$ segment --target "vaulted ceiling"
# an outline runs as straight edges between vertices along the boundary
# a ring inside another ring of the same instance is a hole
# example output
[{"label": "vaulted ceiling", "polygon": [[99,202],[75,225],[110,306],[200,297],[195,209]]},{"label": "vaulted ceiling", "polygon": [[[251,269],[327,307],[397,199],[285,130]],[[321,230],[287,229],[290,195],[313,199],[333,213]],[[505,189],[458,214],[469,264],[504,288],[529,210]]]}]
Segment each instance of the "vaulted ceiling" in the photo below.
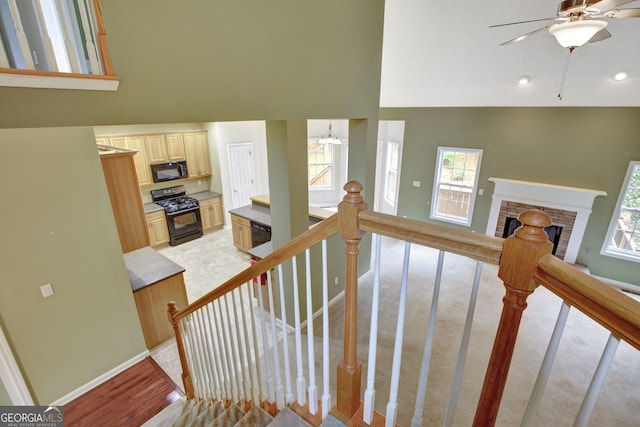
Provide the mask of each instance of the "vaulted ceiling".
[{"label": "vaulted ceiling", "polygon": [[[480,106],[640,106],[640,18],[608,19],[607,29],[613,36],[597,43],[589,43],[576,49],[570,56],[562,100],[557,99],[569,50],[558,44],[555,38],[546,30],[517,43],[500,47],[500,43],[550,24],[546,22],[526,23],[495,28],[488,26],[510,22],[555,17],[559,0],[504,0],[468,1],[386,0],[385,25],[382,66],[381,107]],[[628,78],[623,81],[613,81],[613,75],[620,70],[628,72]],[[618,8],[640,8],[640,1],[635,0]],[[532,81],[526,85],[518,85],[518,79],[526,74]]]}]

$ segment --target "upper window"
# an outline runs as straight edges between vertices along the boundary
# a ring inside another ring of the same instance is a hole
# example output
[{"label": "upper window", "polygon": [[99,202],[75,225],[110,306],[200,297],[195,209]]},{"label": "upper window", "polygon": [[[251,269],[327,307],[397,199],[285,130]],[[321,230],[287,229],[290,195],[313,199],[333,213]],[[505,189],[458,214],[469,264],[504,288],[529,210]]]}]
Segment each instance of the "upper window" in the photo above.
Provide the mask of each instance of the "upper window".
[{"label": "upper window", "polygon": [[431,208],[431,218],[469,226],[471,223],[482,155],[482,150],[444,147],[439,147],[437,159]]},{"label": "upper window", "polygon": [[77,0],[9,0],[0,2],[0,85],[12,86],[67,88],[92,89],[87,82],[75,84],[74,80],[87,79],[94,82],[95,89],[115,90],[109,87],[117,86],[117,79],[113,74],[106,47],[106,36],[102,22],[99,1]]},{"label": "upper window", "polygon": [[333,187],[333,150],[334,144],[330,144],[326,143],[322,144],[316,140],[308,139],[308,176],[310,189],[325,189]]},{"label": "upper window", "polygon": [[399,156],[400,144],[397,142],[387,141],[387,154],[386,158],[387,162],[386,169],[385,198],[391,203],[395,205],[397,194],[397,185],[399,161]]},{"label": "upper window", "polygon": [[602,250],[602,254],[629,260],[640,262],[640,161],[634,161],[630,163],[617,203]]}]

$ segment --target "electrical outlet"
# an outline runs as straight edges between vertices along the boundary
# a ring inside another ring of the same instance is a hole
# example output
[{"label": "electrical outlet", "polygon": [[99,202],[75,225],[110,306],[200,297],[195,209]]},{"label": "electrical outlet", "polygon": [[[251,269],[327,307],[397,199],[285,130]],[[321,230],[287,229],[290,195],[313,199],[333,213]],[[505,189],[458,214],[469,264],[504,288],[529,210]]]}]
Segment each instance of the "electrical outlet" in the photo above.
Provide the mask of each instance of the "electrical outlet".
[{"label": "electrical outlet", "polygon": [[334,285],[338,286],[337,285],[339,284],[339,280],[338,276],[335,276],[334,281]]},{"label": "electrical outlet", "polygon": [[414,186],[412,187],[419,187],[421,186],[421,182],[419,181],[413,181],[412,185]]},{"label": "electrical outlet", "polygon": [[53,290],[51,284],[47,283],[47,284],[40,286],[40,288],[43,298],[46,298],[54,295]]},{"label": "electrical outlet", "polygon": [[484,189],[480,188],[479,190],[478,188],[478,195],[481,196],[484,194]]}]

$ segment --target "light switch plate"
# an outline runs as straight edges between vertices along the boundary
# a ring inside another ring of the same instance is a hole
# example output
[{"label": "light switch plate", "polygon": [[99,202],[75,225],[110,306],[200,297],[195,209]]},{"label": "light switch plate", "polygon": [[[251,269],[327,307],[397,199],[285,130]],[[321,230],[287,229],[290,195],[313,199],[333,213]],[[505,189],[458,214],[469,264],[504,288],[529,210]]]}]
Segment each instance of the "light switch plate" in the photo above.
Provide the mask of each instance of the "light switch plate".
[{"label": "light switch plate", "polygon": [[419,187],[421,186],[421,182],[419,181],[413,181],[413,187]]},{"label": "light switch plate", "polygon": [[46,298],[54,295],[53,290],[51,284],[46,284],[41,286],[40,287],[40,288],[43,298]]}]

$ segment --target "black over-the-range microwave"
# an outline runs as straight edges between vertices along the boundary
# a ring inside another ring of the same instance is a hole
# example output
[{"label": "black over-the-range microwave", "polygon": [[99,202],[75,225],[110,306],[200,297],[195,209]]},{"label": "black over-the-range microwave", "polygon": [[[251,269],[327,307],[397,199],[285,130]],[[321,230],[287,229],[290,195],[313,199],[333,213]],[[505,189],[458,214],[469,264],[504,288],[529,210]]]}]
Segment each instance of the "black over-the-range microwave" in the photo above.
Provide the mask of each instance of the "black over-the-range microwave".
[{"label": "black over-the-range microwave", "polygon": [[152,179],[154,183],[186,178],[188,177],[188,171],[186,161],[182,160],[170,162],[156,163],[150,165],[152,175]]}]

